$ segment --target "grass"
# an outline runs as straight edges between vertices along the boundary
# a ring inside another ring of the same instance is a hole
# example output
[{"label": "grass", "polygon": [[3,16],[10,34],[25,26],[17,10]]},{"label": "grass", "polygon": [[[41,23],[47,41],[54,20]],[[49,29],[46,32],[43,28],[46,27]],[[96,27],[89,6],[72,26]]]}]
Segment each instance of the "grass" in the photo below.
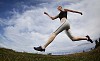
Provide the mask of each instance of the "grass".
[{"label": "grass", "polygon": [[67,55],[62,55],[58,56],[57,54],[57,56],[51,55],[45,55],[37,54],[27,53],[23,52],[25,53],[20,52],[16,52],[10,49],[0,48],[0,61],[100,61],[100,47],[98,47],[98,48],[93,50],[89,52],[79,53]]}]

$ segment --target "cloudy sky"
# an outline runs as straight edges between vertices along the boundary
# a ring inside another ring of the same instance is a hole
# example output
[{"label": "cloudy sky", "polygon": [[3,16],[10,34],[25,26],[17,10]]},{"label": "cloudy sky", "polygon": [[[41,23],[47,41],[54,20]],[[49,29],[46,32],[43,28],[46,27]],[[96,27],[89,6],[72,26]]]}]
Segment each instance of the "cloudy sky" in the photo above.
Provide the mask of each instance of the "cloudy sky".
[{"label": "cloudy sky", "polygon": [[[100,22],[100,7],[99,0],[90,0],[92,1],[84,0],[48,0],[0,0],[0,47],[10,48],[11,49],[18,51],[22,51],[34,53],[36,53],[38,52],[33,49],[34,46],[39,46],[45,44],[49,37],[52,32],[53,32],[61,25],[59,19],[57,19],[54,21],[53,22],[50,18],[43,14],[44,11],[49,13],[51,16],[55,16],[59,13],[56,8],[57,8],[58,5],[64,6],[62,7],[67,8],[69,9],[81,11],[84,14],[82,15],[81,15],[73,13],[68,13],[68,19],[70,23],[71,27],[72,34],[76,36],[83,36],[90,35],[90,37],[94,40],[98,38],[99,38],[100,34],[100,28],[99,30]],[[84,41],[80,41],[74,42],[70,40],[64,32],[63,32],[59,34],[51,44],[47,47],[46,52],[47,53],[55,53],[59,54],[63,52],[64,53],[69,53],[80,52],[80,51],[89,49],[95,46],[94,42],[92,45],[90,42]]]}]

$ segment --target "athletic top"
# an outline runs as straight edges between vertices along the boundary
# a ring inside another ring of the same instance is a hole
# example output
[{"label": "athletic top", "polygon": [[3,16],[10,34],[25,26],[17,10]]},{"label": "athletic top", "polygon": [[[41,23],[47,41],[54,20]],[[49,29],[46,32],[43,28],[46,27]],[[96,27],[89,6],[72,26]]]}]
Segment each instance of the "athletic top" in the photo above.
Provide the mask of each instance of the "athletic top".
[{"label": "athletic top", "polygon": [[64,16],[67,20],[67,12],[65,11],[61,11],[58,16],[58,18],[61,20]]}]

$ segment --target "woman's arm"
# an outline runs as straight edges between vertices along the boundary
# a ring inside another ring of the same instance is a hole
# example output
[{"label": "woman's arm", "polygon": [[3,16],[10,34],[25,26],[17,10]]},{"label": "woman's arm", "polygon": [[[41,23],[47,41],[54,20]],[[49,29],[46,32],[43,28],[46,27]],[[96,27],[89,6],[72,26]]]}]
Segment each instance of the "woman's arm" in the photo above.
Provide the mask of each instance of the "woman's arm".
[{"label": "woman's arm", "polygon": [[82,12],[72,10],[66,9],[63,10],[75,13],[78,13],[82,15],[83,15]]},{"label": "woman's arm", "polygon": [[54,17],[50,16],[48,13],[44,12],[44,14],[45,14],[51,18],[53,20],[59,17],[58,16],[58,15]]}]

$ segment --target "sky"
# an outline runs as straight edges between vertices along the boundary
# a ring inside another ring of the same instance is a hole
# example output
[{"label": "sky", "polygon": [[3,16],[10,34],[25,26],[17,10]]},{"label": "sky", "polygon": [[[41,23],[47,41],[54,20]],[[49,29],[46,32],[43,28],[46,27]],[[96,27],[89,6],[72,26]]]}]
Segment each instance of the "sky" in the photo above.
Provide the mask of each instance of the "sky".
[{"label": "sky", "polygon": [[[80,15],[76,13],[72,13],[68,12],[68,20],[70,23],[71,27],[71,31],[74,36],[84,36],[88,35],[94,40],[100,37],[100,28],[99,30],[100,22],[99,23],[100,15],[100,7],[99,0],[90,0],[92,1],[84,0],[0,0],[0,47],[3,47],[15,50],[16,51],[22,52],[37,53],[41,53],[34,50],[33,47],[36,46],[44,45],[47,41],[49,37],[61,24],[59,19],[57,19],[54,21],[53,22],[50,18],[43,14],[44,12],[44,11],[48,13],[52,16],[55,16],[60,13],[59,12],[57,9],[57,6],[61,5],[64,8],[75,10],[79,11],[83,13],[83,15]],[[95,43],[91,43],[87,41],[78,41],[74,42],[69,39],[67,35],[63,32],[59,34],[55,39],[46,49],[46,53],[61,54],[67,54],[72,53],[81,52],[84,50],[89,50],[89,49],[94,47],[95,45]]]}]

